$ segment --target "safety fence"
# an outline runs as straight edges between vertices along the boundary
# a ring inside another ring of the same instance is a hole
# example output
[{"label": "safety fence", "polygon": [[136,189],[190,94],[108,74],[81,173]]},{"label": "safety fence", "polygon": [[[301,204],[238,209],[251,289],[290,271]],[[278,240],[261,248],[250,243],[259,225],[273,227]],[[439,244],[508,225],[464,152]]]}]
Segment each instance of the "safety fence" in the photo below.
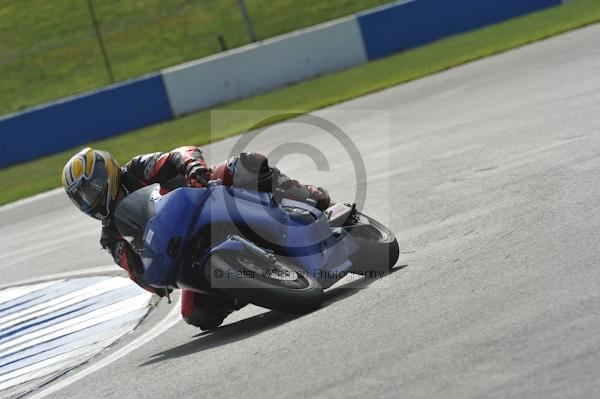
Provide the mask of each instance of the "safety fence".
[{"label": "safety fence", "polygon": [[0,118],[0,167],[4,167],[160,122],[188,113],[210,108],[223,103],[265,92],[286,85],[357,65],[449,36],[560,4],[562,0],[408,0],[394,3],[352,16],[298,31],[162,70],[156,73],[83,94],[48,103]]}]

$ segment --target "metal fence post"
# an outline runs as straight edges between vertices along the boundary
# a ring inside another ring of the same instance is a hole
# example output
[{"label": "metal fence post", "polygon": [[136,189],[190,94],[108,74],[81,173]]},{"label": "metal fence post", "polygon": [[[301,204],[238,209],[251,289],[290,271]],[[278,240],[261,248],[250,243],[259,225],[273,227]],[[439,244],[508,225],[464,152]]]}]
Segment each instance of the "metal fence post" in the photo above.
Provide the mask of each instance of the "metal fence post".
[{"label": "metal fence post", "polygon": [[109,78],[111,83],[115,83],[114,75],[113,75],[110,63],[104,44],[101,33],[92,2],[92,0],[87,0],[87,2],[90,14],[95,30],[96,35],[103,58],[107,72]]},{"label": "metal fence post", "polygon": [[246,6],[244,2],[244,0],[238,0],[238,4],[239,6],[244,19],[245,24],[249,35],[252,42],[256,42],[257,41],[255,33],[252,26]]}]

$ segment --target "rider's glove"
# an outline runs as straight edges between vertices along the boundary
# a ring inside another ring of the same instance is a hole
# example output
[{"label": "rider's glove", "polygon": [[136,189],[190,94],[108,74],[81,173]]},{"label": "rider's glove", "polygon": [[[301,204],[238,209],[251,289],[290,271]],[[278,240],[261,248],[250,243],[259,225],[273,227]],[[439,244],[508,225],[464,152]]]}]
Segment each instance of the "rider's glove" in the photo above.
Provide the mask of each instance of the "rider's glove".
[{"label": "rider's glove", "polygon": [[209,179],[210,181],[211,170],[204,165],[200,163],[191,163],[187,168],[187,172],[186,176],[189,186],[194,187],[206,187],[208,184]]}]

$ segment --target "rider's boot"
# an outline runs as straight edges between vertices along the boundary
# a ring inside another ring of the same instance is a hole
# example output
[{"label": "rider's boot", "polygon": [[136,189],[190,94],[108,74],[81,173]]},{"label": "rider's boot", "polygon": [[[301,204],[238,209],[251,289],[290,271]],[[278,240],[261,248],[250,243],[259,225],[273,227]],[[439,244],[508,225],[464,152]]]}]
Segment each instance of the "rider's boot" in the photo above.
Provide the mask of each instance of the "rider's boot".
[{"label": "rider's boot", "polygon": [[326,210],[330,203],[330,197],[326,190],[320,187],[316,187],[311,185],[304,185],[280,172],[277,168],[273,168],[269,166],[267,158],[261,154],[255,153],[243,153],[238,157],[232,158],[216,166],[213,170],[213,178],[217,179],[221,179],[224,185],[251,189],[259,191],[273,192],[278,198],[287,198],[311,204],[321,210]]},{"label": "rider's boot", "polygon": [[311,185],[304,185],[280,172],[277,168],[272,168],[273,192],[277,193],[279,192],[282,197],[286,198],[311,204],[319,210],[323,211],[329,207],[330,203],[330,198],[328,193],[324,188]]},{"label": "rider's boot", "polygon": [[226,317],[234,311],[242,308],[246,304],[234,299],[220,296],[206,294],[202,294],[186,290],[182,290],[182,303],[181,311],[183,319],[189,324],[198,327],[202,330],[208,330],[215,329],[221,325]]}]

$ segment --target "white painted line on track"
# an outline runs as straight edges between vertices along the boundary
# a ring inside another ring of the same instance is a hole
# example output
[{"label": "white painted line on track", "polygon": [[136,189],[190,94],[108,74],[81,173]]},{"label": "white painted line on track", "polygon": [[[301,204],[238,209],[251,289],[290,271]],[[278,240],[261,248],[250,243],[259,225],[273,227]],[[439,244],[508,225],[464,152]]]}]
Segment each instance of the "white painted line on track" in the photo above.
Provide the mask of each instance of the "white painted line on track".
[{"label": "white painted line on track", "polygon": [[39,399],[44,398],[91,374],[96,371],[101,369],[118,360],[149,342],[165,332],[181,320],[180,308],[181,296],[166,317],[148,331],[141,336],[105,358],[98,361],[88,367],[73,375],[63,379],[45,389],[30,396],[29,399]]},{"label": "white painted line on track", "polygon": [[57,357],[36,363],[34,368],[24,369],[23,372],[0,384],[0,390],[8,389],[13,386],[24,384],[34,379],[44,377],[51,373],[56,373],[56,377],[62,375],[65,370],[73,369],[72,360],[84,356],[88,351],[99,352],[111,343],[106,340],[102,340],[95,344],[87,346],[74,351],[71,351],[61,357]]},{"label": "white painted line on track", "polygon": [[[13,352],[26,348],[24,347],[35,345],[79,330],[97,324],[119,317],[132,311],[131,309],[140,309],[148,305],[148,296],[142,292],[141,295],[123,300],[71,319],[67,319],[63,322],[51,325],[46,328],[38,330],[35,332],[0,344],[0,357],[9,351]],[[0,375],[0,381],[2,381],[2,375]]]},{"label": "white painted line on track", "polygon": [[[14,380],[21,376],[21,382],[31,381],[31,373],[35,371],[39,371],[46,375],[55,370],[50,370],[48,366],[59,363],[67,359],[79,357],[89,357],[89,354],[94,354],[99,352],[94,345],[87,344],[81,347],[76,350],[67,352],[63,354],[46,359],[12,371],[4,374],[0,375],[0,390],[14,386]],[[103,349],[115,340],[115,335],[120,335],[130,330],[122,328],[116,331],[112,331],[102,334],[106,337],[103,339],[97,339],[101,336],[95,333],[94,341],[104,343],[104,348],[98,348],[101,350]],[[102,320],[98,320],[98,323],[93,324],[89,323],[80,327],[75,326],[64,333],[68,334],[97,325],[112,319],[110,315]],[[128,313],[136,313],[131,311],[121,312],[116,318]],[[75,364],[70,364],[70,369],[80,363],[77,360]],[[33,342],[32,345],[38,345],[40,342]],[[50,341],[56,337],[49,337]]]},{"label": "white painted line on track", "polygon": [[66,272],[42,276],[30,279],[0,285],[0,290],[3,290],[7,288],[17,287],[27,285],[31,285],[44,282],[49,282],[50,285],[57,282],[53,280],[98,275],[121,275],[125,276],[126,272],[118,266],[113,264],[113,265],[90,268],[82,270]]},{"label": "white painted line on track", "polygon": [[[42,289],[61,282],[62,280],[57,280],[53,281],[48,281],[43,283],[28,285],[21,287],[15,288],[7,292],[0,294],[0,302],[4,302],[9,301],[37,290],[41,290]],[[10,287],[1,287],[0,285],[0,290]]]},{"label": "white painted line on track", "polygon": [[148,312],[152,294],[140,288],[127,278],[102,275],[64,279],[0,290],[0,397],[20,397],[25,394],[31,393],[76,367],[85,363],[100,352],[134,329]]},{"label": "white painted line on track", "polygon": [[[115,277],[70,293],[39,304],[18,312],[13,313],[5,317],[0,316],[0,331],[21,323],[26,320],[30,320],[35,318],[83,301],[131,284],[130,280],[119,277]],[[0,301],[5,302],[1,295],[0,296]]]}]

